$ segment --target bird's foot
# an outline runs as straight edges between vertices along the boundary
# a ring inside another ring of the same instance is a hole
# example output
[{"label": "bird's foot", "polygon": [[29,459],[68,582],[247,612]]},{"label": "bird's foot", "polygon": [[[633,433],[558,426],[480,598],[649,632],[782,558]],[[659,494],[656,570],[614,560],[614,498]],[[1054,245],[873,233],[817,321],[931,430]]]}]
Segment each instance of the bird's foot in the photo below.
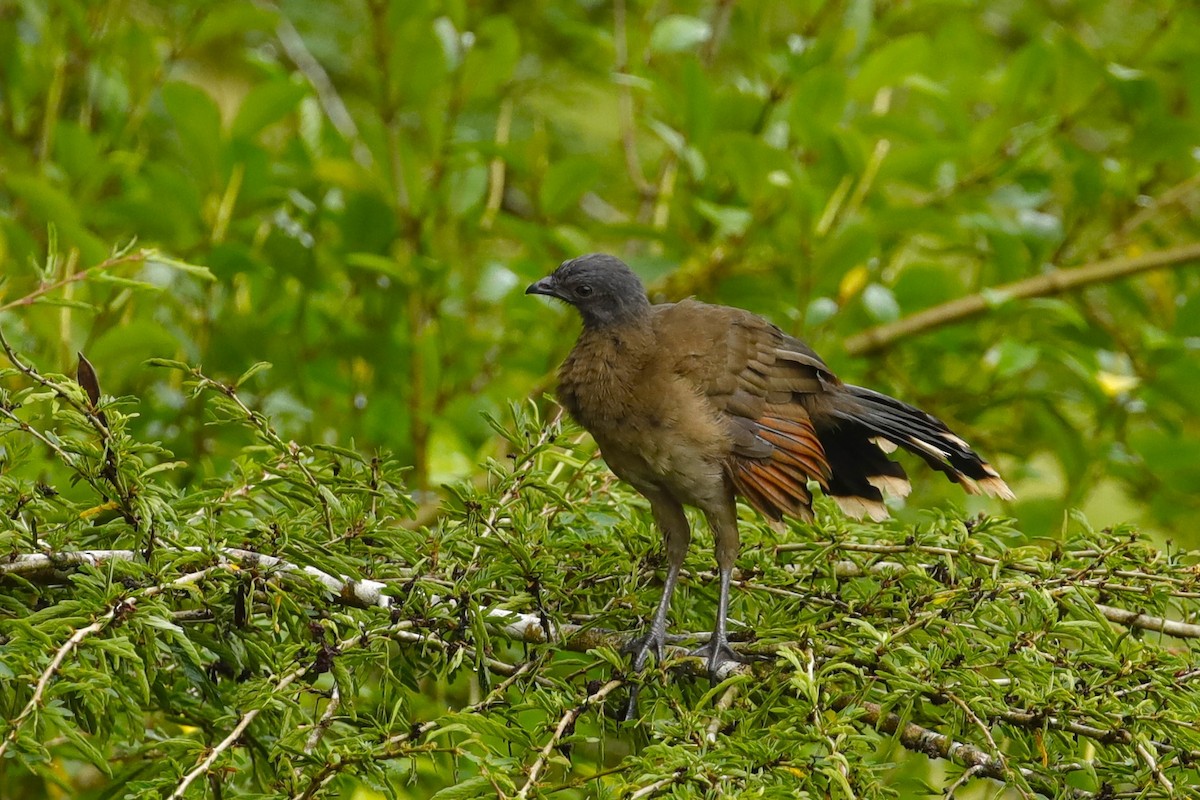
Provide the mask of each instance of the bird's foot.
[{"label": "bird's foot", "polygon": [[[659,663],[664,660],[665,633],[650,631],[631,640],[622,648],[622,652],[631,656],[631,672],[640,673],[644,668],[652,651]],[[619,717],[620,721],[628,722],[637,718],[637,703],[640,686],[636,683],[631,683],[627,700],[620,712]]]},{"label": "bird's foot", "polygon": [[645,665],[652,651],[658,662],[662,662],[665,654],[665,633],[650,631],[643,635],[635,638],[624,645],[621,652],[631,656],[631,668],[633,672],[641,672]]},{"label": "bird's foot", "polygon": [[724,637],[715,637],[707,643],[689,653],[690,656],[705,659],[710,680],[715,685],[728,676],[731,669],[743,663],[747,663],[748,659],[734,652]]}]

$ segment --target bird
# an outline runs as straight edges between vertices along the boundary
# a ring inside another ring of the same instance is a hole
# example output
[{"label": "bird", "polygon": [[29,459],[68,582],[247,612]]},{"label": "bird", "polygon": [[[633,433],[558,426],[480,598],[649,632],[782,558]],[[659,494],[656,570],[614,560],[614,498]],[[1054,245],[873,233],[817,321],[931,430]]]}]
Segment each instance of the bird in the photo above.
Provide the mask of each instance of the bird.
[{"label": "bird", "polygon": [[652,305],[640,278],[618,257],[597,253],[572,258],[526,289],[526,294],[554,297],[574,307],[582,318],[582,332],[558,371],[557,400],[594,439],[609,469],[648,500],[653,519],[663,536],[667,568],[661,599],[644,632],[629,647],[633,672],[642,671],[651,654],[663,660],[670,604],[692,536],[684,506],[698,508],[713,533],[719,580],[717,612],[710,640],[691,654],[703,658],[714,683],[740,658],[729,646],[727,623],[731,579],[740,544],[736,502],[739,497],[775,524],[787,517],[813,521],[811,482],[851,517],[881,521],[888,516],[883,493],[907,497],[911,487],[903,466],[887,456],[899,448],[906,449],[970,493],[1013,499],[1014,495],[997,471],[938,418],[880,392],[842,382],[812,348],[762,317],[742,309],[690,300]]}]

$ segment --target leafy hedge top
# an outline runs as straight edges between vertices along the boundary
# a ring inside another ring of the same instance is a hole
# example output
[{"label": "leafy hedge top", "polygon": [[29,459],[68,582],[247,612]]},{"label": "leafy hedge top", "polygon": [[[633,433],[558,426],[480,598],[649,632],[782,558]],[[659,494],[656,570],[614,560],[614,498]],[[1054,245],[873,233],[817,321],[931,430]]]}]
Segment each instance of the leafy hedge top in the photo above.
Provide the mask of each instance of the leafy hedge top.
[{"label": "leafy hedge top", "polygon": [[[308,447],[280,438],[252,395],[175,363],[182,390],[204,402],[211,422],[253,435],[229,472],[187,491],[169,481],[173,455],[128,433],[137,401],[93,395],[98,380],[85,369],[76,380],[41,372],[10,350],[16,368],[0,371],[0,442],[4,454],[0,516],[0,795],[28,797],[60,784],[77,797],[328,796],[364,785],[394,797],[705,796],[913,797],[980,780],[1005,781],[1017,795],[1088,798],[1192,794],[1200,755],[1197,626],[1188,622],[1200,593],[1197,555],[1158,551],[1128,528],[1096,531],[1076,517],[1054,538],[1032,545],[1004,519],[929,513],[917,526],[852,524],[823,503],[816,523],[777,533],[747,511],[733,612],[736,647],[763,658],[710,688],[700,663],[675,647],[664,665],[630,676],[619,648],[652,608],[662,580],[659,542],[640,500],[597,464],[577,432],[522,406],[496,428],[512,446],[509,458],[488,463],[486,485],[459,485],[444,519],[431,529],[405,525],[413,510],[396,463],[333,446]],[[701,638],[714,611],[715,576],[703,533],[689,557],[672,617],[680,645]],[[642,720],[625,726],[609,718],[631,681],[642,682]],[[905,750],[948,762],[939,772]]]},{"label": "leafy hedge top", "polygon": [[[1200,248],[1200,36],[1200,6],[1191,0],[1076,0],[1066,3],[853,0],[529,2],[159,0],[21,0],[0,10],[0,273],[0,313],[12,339],[49,370],[70,371],[80,348],[102,367],[108,392],[141,397],[138,436],[163,442],[187,464],[184,481],[222,471],[241,443],[220,437],[163,373],[140,366],[151,356],[201,364],[215,374],[236,375],[261,359],[276,365],[271,384],[253,384],[284,438],[383,447],[412,468],[408,481],[431,512],[441,483],[469,475],[494,444],[484,419],[542,384],[569,344],[575,322],[520,293],[565,258],[596,250],[623,255],[663,300],[691,296],[750,308],[809,341],[844,378],[897,395],[961,427],[1014,484],[1020,499],[1006,510],[1030,530],[1056,527],[1066,507],[1086,507],[1097,520],[1135,520],[1193,546],[1200,474],[1192,454],[1200,445]],[[8,301],[106,259],[111,242],[137,241],[210,269],[215,280],[199,281],[156,263],[62,289],[53,308],[11,306]],[[1063,274],[1099,262],[1125,267],[1148,260],[1160,269],[1146,276],[1120,268],[1082,289]],[[953,497],[940,478],[913,477],[929,503]],[[1046,290],[1031,300],[1010,289],[1032,279]],[[974,310],[966,319],[946,312],[962,299]],[[924,313],[925,326],[893,328]]]}]

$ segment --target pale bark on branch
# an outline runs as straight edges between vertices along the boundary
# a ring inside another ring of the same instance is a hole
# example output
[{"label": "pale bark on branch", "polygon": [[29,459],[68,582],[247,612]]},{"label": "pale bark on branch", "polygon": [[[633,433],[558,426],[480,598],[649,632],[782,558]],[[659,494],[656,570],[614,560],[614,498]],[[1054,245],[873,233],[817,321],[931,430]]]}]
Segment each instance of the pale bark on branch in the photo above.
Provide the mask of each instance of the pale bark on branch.
[{"label": "pale bark on branch", "polygon": [[[302,567],[277,557],[237,548],[224,548],[219,556],[223,564],[235,563],[244,568],[253,566],[286,574],[301,574],[315,580],[339,598],[339,602],[352,606],[390,608],[394,598],[385,593],[388,583],[366,579],[338,578],[311,566]],[[131,561],[141,556],[134,550],[85,550],[50,554],[22,554],[0,563],[0,576],[8,574],[34,577],[85,564],[95,566],[111,561]],[[484,621],[507,638],[528,642],[544,642],[548,634],[551,640],[581,636],[591,642],[595,637],[595,630],[576,625],[556,626],[537,615],[501,609],[487,609]],[[1122,626],[1164,633],[1179,638],[1200,638],[1200,625],[1137,612],[1097,603],[1096,608],[1106,619]],[[835,573],[842,577],[853,577],[865,571],[853,561],[840,561],[835,564]],[[902,569],[903,565],[892,562],[880,562],[864,570],[875,572]],[[873,551],[898,552],[906,548],[898,546],[873,546]],[[1022,573],[1032,568],[1009,564]],[[856,550],[864,548],[850,542],[845,548]],[[200,552],[202,548],[188,547],[185,552]],[[784,545],[780,551],[794,548]]]}]

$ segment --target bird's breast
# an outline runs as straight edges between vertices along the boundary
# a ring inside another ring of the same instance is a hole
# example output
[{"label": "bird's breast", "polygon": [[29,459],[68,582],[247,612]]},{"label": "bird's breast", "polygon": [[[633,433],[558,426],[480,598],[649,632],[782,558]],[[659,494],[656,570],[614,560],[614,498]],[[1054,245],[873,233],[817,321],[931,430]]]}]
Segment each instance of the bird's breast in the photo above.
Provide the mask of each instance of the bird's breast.
[{"label": "bird's breast", "polygon": [[731,451],[731,435],[704,395],[673,371],[658,369],[652,360],[637,360],[634,353],[621,351],[615,343],[582,341],[560,368],[558,398],[574,419],[592,434],[610,468],[620,477],[641,489],[665,489],[684,503],[703,506],[722,485],[722,466]]}]

